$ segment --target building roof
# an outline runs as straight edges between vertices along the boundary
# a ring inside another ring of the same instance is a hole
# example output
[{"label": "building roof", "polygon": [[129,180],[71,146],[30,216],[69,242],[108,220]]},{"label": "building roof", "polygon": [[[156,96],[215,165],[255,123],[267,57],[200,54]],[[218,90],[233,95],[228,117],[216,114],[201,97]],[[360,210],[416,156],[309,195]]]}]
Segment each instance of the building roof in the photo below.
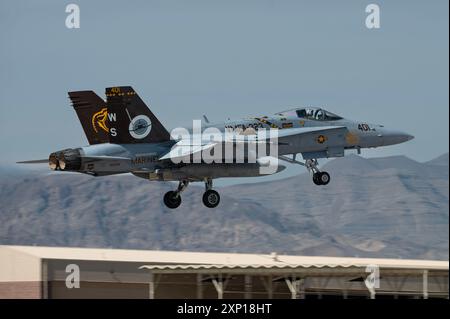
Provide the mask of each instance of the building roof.
[{"label": "building roof", "polygon": [[5,250],[28,255],[40,259],[84,260],[97,261],[135,262],[147,265],[142,268],[151,269],[160,269],[170,267],[174,269],[205,268],[253,268],[257,267],[264,268],[305,268],[312,267],[316,268],[327,267],[365,267],[372,264],[377,265],[381,268],[442,270],[449,271],[449,261],[371,258],[337,257],[305,256],[300,256],[268,254],[215,253],[209,252],[193,252],[146,250],[104,249],[94,248],[52,247],[24,246],[0,246],[0,251]]}]

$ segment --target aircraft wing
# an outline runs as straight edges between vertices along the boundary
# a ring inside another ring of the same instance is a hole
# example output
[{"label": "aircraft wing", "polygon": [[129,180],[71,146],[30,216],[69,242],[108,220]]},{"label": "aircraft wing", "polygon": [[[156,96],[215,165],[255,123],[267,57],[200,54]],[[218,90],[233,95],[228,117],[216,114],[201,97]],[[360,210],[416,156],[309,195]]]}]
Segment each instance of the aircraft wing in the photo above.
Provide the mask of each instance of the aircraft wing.
[{"label": "aircraft wing", "polygon": [[184,138],[177,142],[168,153],[164,154],[159,160],[172,160],[181,159],[212,148],[219,144],[234,143],[241,143],[245,144],[258,143],[277,143],[281,145],[288,145],[292,143],[301,143],[303,139],[309,141],[312,134],[326,134],[328,136],[335,136],[348,129],[344,126],[323,126],[321,127],[310,127],[286,129],[278,130],[278,140],[271,140],[269,134],[239,135],[232,135],[228,136],[224,133],[208,135],[208,140],[195,139],[195,135],[191,141],[187,138]]},{"label": "aircraft wing", "polygon": [[181,140],[181,141],[174,145],[170,151],[158,159],[161,160],[165,160],[172,159],[170,160],[180,159],[203,151],[211,148],[218,144],[214,142],[196,145],[192,145],[185,142],[185,140]]}]

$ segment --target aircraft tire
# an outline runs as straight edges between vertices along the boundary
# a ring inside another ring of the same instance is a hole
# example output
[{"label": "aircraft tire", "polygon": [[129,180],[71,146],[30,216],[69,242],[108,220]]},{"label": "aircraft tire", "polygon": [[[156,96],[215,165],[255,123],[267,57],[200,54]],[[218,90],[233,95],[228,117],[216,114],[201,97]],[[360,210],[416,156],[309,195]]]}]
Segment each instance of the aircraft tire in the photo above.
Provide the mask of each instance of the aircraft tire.
[{"label": "aircraft tire", "polygon": [[320,173],[314,173],[313,176],[313,181],[315,185],[322,185],[319,178]]},{"label": "aircraft tire", "polygon": [[330,176],[328,172],[318,172],[313,174],[313,180],[314,184],[319,185],[327,185],[330,181]]},{"label": "aircraft tire", "polygon": [[217,207],[220,201],[220,196],[218,192],[214,190],[207,190],[203,195],[203,203],[206,207],[211,208]]},{"label": "aircraft tire", "polygon": [[173,209],[174,209],[180,206],[181,202],[181,196],[176,196],[176,192],[174,191],[170,191],[165,194],[163,199],[164,203],[168,208]]}]

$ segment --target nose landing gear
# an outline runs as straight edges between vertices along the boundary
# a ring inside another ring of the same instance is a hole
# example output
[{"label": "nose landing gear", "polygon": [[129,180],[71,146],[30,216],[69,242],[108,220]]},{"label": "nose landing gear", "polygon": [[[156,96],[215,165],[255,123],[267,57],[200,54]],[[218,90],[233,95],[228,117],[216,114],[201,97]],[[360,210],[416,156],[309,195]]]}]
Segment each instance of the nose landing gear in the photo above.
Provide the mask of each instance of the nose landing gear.
[{"label": "nose landing gear", "polygon": [[324,171],[320,171],[318,168],[318,163],[316,159],[309,159],[305,161],[305,166],[308,170],[309,171],[313,173],[313,180],[314,184],[319,185],[327,185],[330,181],[330,177],[329,173]]},{"label": "nose landing gear", "polygon": [[329,173],[325,172],[317,172],[313,174],[313,180],[314,184],[319,185],[327,185],[330,181],[330,177]]},{"label": "nose landing gear", "polygon": [[296,154],[294,154],[292,158],[282,155],[278,158],[289,163],[296,164],[306,167],[309,172],[312,173],[313,179],[314,184],[319,185],[327,185],[330,181],[330,177],[329,173],[324,171],[320,171],[318,168],[318,163],[317,159],[308,159],[304,162],[303,162],[296,160]]}]

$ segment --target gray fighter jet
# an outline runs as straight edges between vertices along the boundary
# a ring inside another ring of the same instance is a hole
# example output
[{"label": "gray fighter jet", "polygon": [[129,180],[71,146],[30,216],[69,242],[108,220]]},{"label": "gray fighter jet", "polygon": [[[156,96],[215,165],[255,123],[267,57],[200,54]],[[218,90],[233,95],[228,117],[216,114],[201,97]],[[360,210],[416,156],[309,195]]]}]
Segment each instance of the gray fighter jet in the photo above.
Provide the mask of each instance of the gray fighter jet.
[{"label": "gray fighter jet", "polygon": [[[330,181],[330,174],[319,169],[317,160],[321,158],[341,157],[345,155],[345,150],[356,149],[359,153],[362,148],[371,148],[401,143],[413,139],[411,135],[362,121],[353,121],[345,119],[322,108],[305,107],[279,112],[272,116],[251,117],[246,119],[212,124],[206,121],[201,128],[206,131],[215,128],[216,134],[204,134],[197,138],[193,128],[185,130],[184,135],[171,135],[130,86],[106,88],[106,102],[92,91],[69,92],[69,97],[81,123],[90,145],[82,147],[64,149],[50,154],[48,159],[19,162],[20,163],[48,163],[51,170],[77,172],[98,176],[127,173],[152,181],[179,181],[177,189],[167,192],[164,196],[164,203],[169,208],[177,208],[181,203],[181,194],[191,182],[205,182],[203,202],[206,207],[213,208],[219,204],[220,196],[212,187],[212,179],[228,177],[251,177],[264,175],[262,168],[272,165],[270,161],[263,159],[274,155],[263,152],[255,152],[255,149],[276,147],[276,157],[282,161],[305,166],[312,175],[313,182],[317,185],[327,185]],[[207,161],[198,155],[205,152],[218,155],[219,160]],[[271,173],[278,173],[286,167],[277,164]],[[267,128],[276,132],[276,137],[267,134],[261,135]],[[239,147],[248,151],[238,152]],[[304,160],[296,158],[299,153]]]}]

